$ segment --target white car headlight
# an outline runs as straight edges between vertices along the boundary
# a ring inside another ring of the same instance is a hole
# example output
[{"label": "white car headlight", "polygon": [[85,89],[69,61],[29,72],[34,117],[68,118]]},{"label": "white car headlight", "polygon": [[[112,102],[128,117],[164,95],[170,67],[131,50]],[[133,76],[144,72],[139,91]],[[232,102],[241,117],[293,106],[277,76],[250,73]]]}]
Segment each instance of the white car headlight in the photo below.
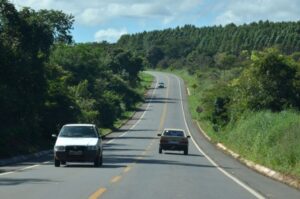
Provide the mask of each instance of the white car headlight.
[{"label": "white car headlight", "polygon": [[87,150],[97,150],[98,149],[97,145],[93,145],[95,146],[87,146]]},{"label": "white car headlight", "polygon": [[54,149],[56,151],[65,151],[65,146],[55,146]]}]

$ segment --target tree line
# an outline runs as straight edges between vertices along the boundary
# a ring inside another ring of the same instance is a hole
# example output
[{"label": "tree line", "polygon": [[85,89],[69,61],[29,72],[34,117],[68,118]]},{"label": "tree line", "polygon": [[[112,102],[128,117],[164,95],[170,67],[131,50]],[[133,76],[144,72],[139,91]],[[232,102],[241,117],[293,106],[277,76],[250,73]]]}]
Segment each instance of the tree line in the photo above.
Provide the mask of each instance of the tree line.
[{"label": "tree line", "polygon": [[72,39],[71,31],[73,27],[74,17],[60,11],[48,10],[42,10],[36,11],[25,7],[18,11],[12,3],[5,0],[0,0],[0,111],[0,132],[1,136],[0,143],[0,158],[8,157],[12,155],[31,152],[51,146],[51,134],[56,132],[64,123],[94,123],[101,127],[111,128],[116,120],[121,117],[124,112],[133,109],[136,103],[142,101],[142,95],[138,90],[140,84],[139,73],[142,69],[144,63],[142,59],[130,52],[121,49],[114,45],[106,43],[97,43],[75,44]]},{"label": "tree line", "polygon": [[198,85],[202,84],[204,80],[211,79],[213,83],[204,92],[199,102],[198,110],[203,111],[202,115],[207,119],[212,122],[216,130],[225,127],[230,123],[238,120],[245,111],[254,111],[269,110],[276,112],[288,109],[300,111],[300,52],[300,22],[280,22],[260,21],[238,26],[234,24],[230,24],[223,26],[217,26],[197,28],[191,25],[158,31],[152,31],[122,36],[118,42],[117,45],[131,50],[145,57],[148,66],[154,68],[182,69],[186,70],[191,74],[196,74]]},{"label": "tree line", "polygon": [[153,67],[159,66],[164,67],[172,66],[177,67],[184,65],[189,68],[205,66],[212,66],[216,64],[216,60],[215,56],[225,52],[230,55],[237,57],[246,51],[258,50],[262,50],[266,48],[276,47],[286,54],[291,54],[300,50],[300,22],[280,22],[261,21],[248,24],[244,24],[238,26],[232,23],[224,26],[203,27],[199,28],[192,25],[187,25],[173,29],[167,29],[160,31],[153,31],[121,36],[118,45],[128,48],[141,54],[146,57],[150,66]]}]

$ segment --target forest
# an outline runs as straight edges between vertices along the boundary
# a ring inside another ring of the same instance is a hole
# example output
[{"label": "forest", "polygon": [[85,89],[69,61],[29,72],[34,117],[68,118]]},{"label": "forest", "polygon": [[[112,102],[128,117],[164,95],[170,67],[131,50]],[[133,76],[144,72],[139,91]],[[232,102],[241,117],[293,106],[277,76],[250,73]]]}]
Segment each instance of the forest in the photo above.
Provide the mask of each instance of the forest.
[{"label": "forest", "polygon": [[18,11],[14,5],[5,0],[0,0],[0,111],[0,132],[1,136],[0,143],[0,158],[29,153],[44,149],[52,148],[51,134],[56,133],[63,124],[80,122],[97,124],[100,128],[113,128],[115,122],[122,117],[126,111],[134,110],[136,104],[143,100],[143,90],[139,73],[143,68],[143,59],[129,52],[107,43],[95,43],[75,44],[72,38],[71,31],[73,27],[74,17],[60,11],[48,10],[42,10],[36,11],[26,7]]},{"label": "forest", "polygon": [[[300,46],[300,22],[280,22],[276,23],[267,21],[261,21],[257,23],[246,24],[238,26],[234,24],[229,24],[225,26],[219,26],[198,28],[192,25],[159,31],[146,32],[122,36],[117,43],[120,47],[130,49],[141,56],[145,57],[149,68],[168,69],[182,69],[186,70],[191,74],[197,74],[199,78],[203,72],[214,69],[215,78],[218,83],[215,86],[216,91],[210,91],[210,93],[215,92],[215,99],[205,100],[215,102],[220,105],[215,109],[224,109],[224,107],[234,101],[235,109],[242,111],[247,109],[254,110],[261,110],[265,109],[273,111],[279,111],[289,108],[300,110],[299,66],[300,56],[299,50]],[[236,99],[230,99],[233,95],[236,94]],[[209,93],[204,98],[210,97]],[[226,118],[221,121],[225,122]]]},{"label": "forest", "polygon": [[[300,51],[300,22],[278,22],[261,21],[248,24],[240,25],[230,24],[222,26],[203,27],[199,28],[192,25],[187,25],[173,29],[168,29],[160,31],[154,31],[139,33],[131,35],[125,35],[121,37],[117,44],[130,49],[146,57],[151,67],[167,67],[171,66],[177,68],[183,67],[191,69],[195,68],[215,66],[218,62],[218,58],[226,54],[229,60],[235,57],[242,58],[248,53],[254,50],[261,51],[267,48],[275,47],[284,53],[289,55],[294,53]],[[295,56],[298,58],[299,53]]]}]

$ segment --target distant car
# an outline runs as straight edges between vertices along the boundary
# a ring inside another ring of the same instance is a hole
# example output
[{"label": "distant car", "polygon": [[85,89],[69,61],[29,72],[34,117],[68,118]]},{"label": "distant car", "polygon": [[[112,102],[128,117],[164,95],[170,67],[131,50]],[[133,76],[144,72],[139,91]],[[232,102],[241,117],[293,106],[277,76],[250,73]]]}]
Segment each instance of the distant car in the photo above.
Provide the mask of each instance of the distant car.
[{"label": "distant car", "polygon": [[159,82],[158,87],[159,88],[164,88],[165,87],[164,82]]},{"label": "distant car", "polygon": [[55,167],[59,167],[61,163],[62,164],[66,164],[66,162],[93,162],[95,167],[101,166],[103,161],[102,144],[102,140],[97,128],[94,124],[67,124],[62,127],[58,136],[53,133],[52,137],[57,137],[57,139],[54,148],[54,163]]},{"label": "distant car", "polygon": [[186,136],[184,130],[180,129],[164,129],[164,131],[162,133],[157,135],[160,136],[159,150],[159,153],[162,153],[162,150],[182,151],[184,151],[185,156],[186,155],[188,154],[188,150],[189,142],[188,138],[190,138],[190,136]]}]

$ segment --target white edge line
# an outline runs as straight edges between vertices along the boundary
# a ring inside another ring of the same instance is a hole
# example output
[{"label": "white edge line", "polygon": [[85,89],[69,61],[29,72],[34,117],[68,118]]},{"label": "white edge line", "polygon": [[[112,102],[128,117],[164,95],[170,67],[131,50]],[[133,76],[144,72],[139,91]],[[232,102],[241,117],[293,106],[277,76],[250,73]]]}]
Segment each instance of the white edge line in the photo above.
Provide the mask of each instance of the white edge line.
[{"label": "white edge line", "polygon": [[18,170],[16,171],[21,171],[33,168],[40,166],[41,166],[41,164],[37,164],[35,165],[29,166]]},{"label": "white edge line", "polygon": [[16,172],[11,172],[13,171],[9,172],[1,173],[0,176],[2,176],[14,173]]},{"label": "white edge line", "polygon": [[190,96],[190,94],[191,96],[190,91],[188,87],[187,90],[188,96]]},{"label": "white edge line", "polygon": [[214,161],[203,151],[195,141],[191,133],[187,123],[185,114],[183,106],[183,102],[181,85],[180,80],[177,76],[173,75],[177,80],[179,85],[181,102],[181,106],[183,114],[184,122],[188,132],[191,137],[192,140],[197,149],[206,157],[209,161],[214,166],[226,176],[248,191],[249,192],[256,197],[260,199],[264,199],[265,197],[260,194],[250,187],[235,177],[233,176],[223,169]]},{"label": "white edge line", "polygon": [[[155,94],[158,82],[159,81],[156,81],[155,88],[151,95],[151,98],[147,105],[146,109],[145,110],[139,119],[134,125],[129,128],[129,130],[131,130],[135,128],[141,121],[145,115],[148,110],[150,106],[150,104],[153,99],[154,94]],[[117,137],[117,138],[125,136],[129,131],[127,131],[125,132]],[[111,140],[105,143],[105,144],[109,144],[115,141],[116,140],[115,138]]]},{"label": "white edge line", "polygon": [[35,165],[34,165],[23,168],[8,172],[2,173],[1,172],[0,176],[2,176],[10,174],[17,173],[17,172],[26,170],[36,167],[41,166],[41,164],[37,164]]}]

